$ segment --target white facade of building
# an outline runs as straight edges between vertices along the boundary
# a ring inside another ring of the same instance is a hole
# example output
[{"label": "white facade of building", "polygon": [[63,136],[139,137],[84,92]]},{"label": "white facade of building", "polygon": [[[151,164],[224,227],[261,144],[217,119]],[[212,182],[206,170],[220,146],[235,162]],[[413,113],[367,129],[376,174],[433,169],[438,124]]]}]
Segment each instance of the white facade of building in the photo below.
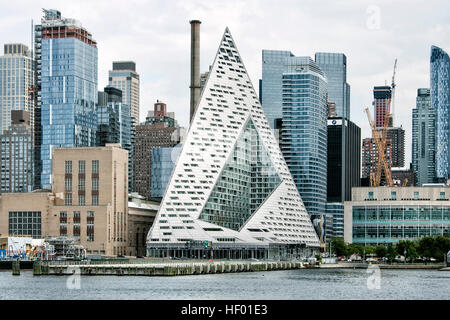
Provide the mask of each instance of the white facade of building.
[{"label": "white facade of building", "polygon": [[148,235],[147,241],[148,247],[155,245],[182,243],[192,240],[228,244],[303,244],[309,247],[319,247],[319,240],[268,122],[230,33],[227,27],[222,38],[220,46],[211,69],[185,141],[154,223]]}]

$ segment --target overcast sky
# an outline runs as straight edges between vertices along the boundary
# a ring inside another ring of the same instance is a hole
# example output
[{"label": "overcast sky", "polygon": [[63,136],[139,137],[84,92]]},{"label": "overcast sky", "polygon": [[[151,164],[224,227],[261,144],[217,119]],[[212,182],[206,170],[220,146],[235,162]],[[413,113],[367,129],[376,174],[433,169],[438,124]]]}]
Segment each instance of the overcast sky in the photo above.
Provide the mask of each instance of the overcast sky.
[{"label": "overcast sky", "polygon": [[443,1],[383,1],[364,1],[254,0],[242,1],[228,0],[182,1],[170,0],[106,0],[48,1],[0,0],[0,43],[19,42],[31,44],[31,20],[38,24],[42,15],[41,8],[60,10],[63,17],[78,19],[98,43],[99,91],[107,85],[108,72],[112,67],[112,61],[123,60],[134,60],[141,79],[140,121],[144,120],[147,113],[158,99],[166,103],[169,111],[174,111],[180,124],[187,127],[189,115],[190,49],[190,29],[189,20],[196,19],[201,20],[201,72],[207,71],[213,60],[225,27],[229,27],[256,90],[261,76],[261,53],[263,49],[292,51],[296,56],[314,56],[315,52],[338,52],[347,55],[347,81],[351,87],[351,119],[362,128],[362,138],[372,136],[363,108],[372,104],[374,86],[391,82],[394,60],[398,58],[396,81],[397,85],[394,124],[403,126],[406,131],[406,165],[411,161],[411,111],[415,104],[417,88],[429,87],[429,67],[430,45],[437,45],[450,54],[450,1]]}]

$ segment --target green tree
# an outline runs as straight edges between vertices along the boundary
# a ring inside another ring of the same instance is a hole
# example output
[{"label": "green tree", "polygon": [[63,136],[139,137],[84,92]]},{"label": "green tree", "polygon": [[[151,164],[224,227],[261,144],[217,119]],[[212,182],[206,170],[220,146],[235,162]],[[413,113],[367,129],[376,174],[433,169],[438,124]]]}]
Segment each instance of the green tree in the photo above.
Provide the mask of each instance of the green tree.
[{"label": "green tree", "polygon": [[438,250],[437,255],[433,258],[435,258],[439,261],[444,261],[444,258],[446,255],[450,250],[450,238],[442,236],[436,236],[436,247]]},{"label": "green tree", "polygon": [[450,249],[450,239],[446,237],[440,236],[428,236],[421,238],[418,242],[418,252],[422,257],[427,259],[434,258],[438,261],[443,261],[446,254]]},{"label": "green tree", "polygon": [[386,256],[391,263],[394,261],[397,256],[397,250],[395,246],[393,245],[389,246],[388,245],[386,252]]},{"label": "green tree", "polygon": [[376,253],[375,248],[376,247],[370,246],[366,246],[365,249],[366,256],[368,254],[374,254]]},{"label": "green tree", "polygon": [[414,241],[406,240],[400,240],[397,245],[397,253],[403,256],[405,255],[405,249],[406,251],[406,258],[408,262],[408,260],[411,262],[415,261],[418,257],[419,256],[418,251],[418,242]]},{"label": "green tree", "polygon": [[322,263],[322,255],[319,253],[317,253],[315,257],[317,259],[317,263],[320,264]]},{"label": "green tree", "polygon": [[347,256],[347,245],[342,238],[338,237],[333,237],[331,241],[331,248],[333,253],[337,255],[335,256]]},{"label": "green tree", "polygon": [[383,258],[387,256],[387,250],[386,246],[382,245],[378,245],[375,249],[375,252],[378,258]]},{"label": "green tree", "polygon": [[423,258],[428,259],[432,258],[436,255],[435,251],[436,251],[435,245],[435,241],[434,237],[428,236],[420,239],[418,243],[418,252]]},{"label": "green tree", "polygon": [[364,250],[364,246],[357,244],[350,244],[349,246],[348,244],[347,255],[348,257],[352,256],[354,254],[358,255],[361,257],[363,257]]}]

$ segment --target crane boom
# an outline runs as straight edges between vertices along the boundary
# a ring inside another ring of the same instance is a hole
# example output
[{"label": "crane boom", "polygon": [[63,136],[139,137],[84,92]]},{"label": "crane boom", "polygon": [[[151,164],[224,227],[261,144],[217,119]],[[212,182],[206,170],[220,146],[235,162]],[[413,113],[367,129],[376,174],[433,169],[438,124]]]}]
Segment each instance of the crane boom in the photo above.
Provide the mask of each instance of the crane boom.
[{"label": "crane boom", "polygon": [[385,170],[386,182],[390,185],[388,186],[393,186],[393,183],[390,168],[386,161],[385,152],[385,138],[383,142],[382,136],[380,138],[380,133],[377,129],[374,121],[371,116],[369,108],[365,108],[365,111],[372,129],[373,138],[377,146],[378,152],[378,169],[375,177],[370,180],[375,182],[373,186],[379,186],[381,178],[381,166]]},{"label": "crane boom", "polygon": [[395,110],[394,108],[395,100],[395,89],[396,85],[395,80],[397,65],[397,59],[396,57],[394,64],[392,79],[391,84],[392,91],[391,95],[392,103],[392,118]]}]

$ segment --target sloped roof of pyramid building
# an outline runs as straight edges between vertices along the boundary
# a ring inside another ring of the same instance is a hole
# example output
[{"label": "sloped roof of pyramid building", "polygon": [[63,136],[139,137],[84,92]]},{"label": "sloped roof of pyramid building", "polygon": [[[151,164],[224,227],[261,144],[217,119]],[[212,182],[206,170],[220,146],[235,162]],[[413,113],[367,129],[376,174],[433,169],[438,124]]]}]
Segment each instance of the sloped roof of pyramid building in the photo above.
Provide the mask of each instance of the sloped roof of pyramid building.
[{"label": "sloped roof of pyramid building", "polygon": [[303,243],[309,246],[319,247],[319,241],[279,147],[273,132],[270,127],[229,30],[226,28],[203,90],[190,127],[153,225],[146,240],[150,243],[177,243],[191,240],[240,243]]}]

